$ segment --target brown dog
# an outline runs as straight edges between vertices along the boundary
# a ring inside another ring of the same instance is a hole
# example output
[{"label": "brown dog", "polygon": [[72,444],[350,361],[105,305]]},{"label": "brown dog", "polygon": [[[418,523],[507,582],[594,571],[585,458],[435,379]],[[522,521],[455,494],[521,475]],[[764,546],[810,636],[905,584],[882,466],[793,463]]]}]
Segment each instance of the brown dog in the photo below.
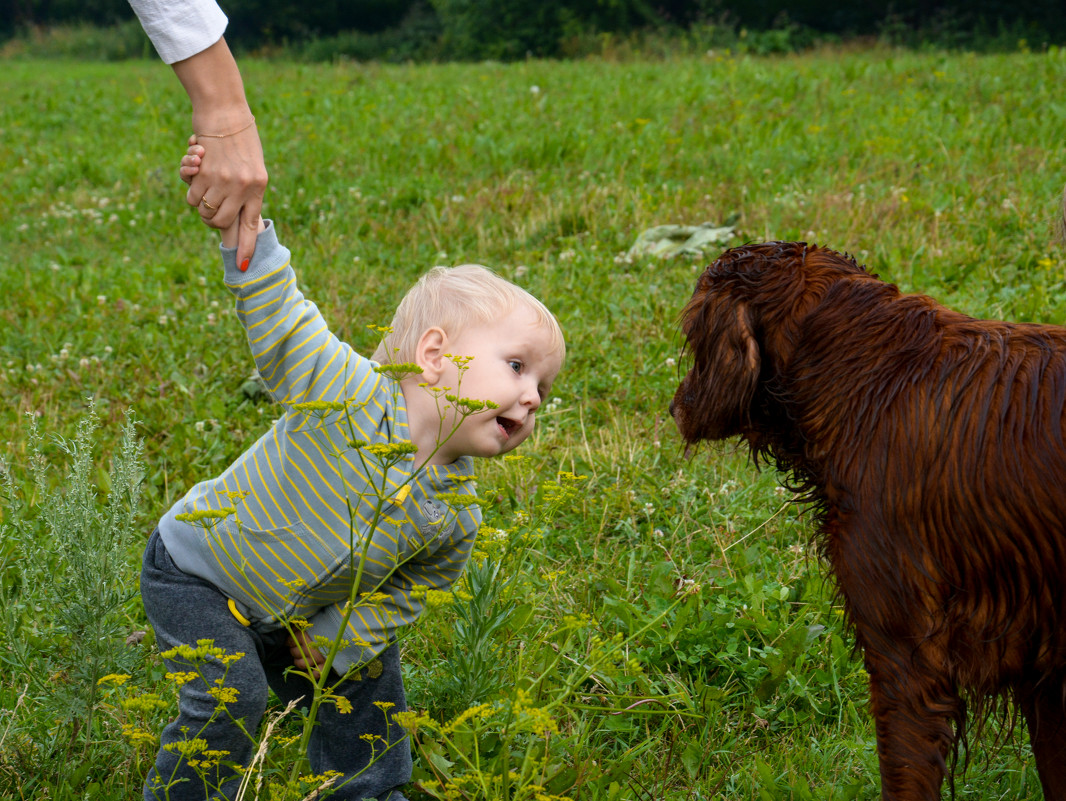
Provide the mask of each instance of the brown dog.
[{"label": "brown dog", "polygon": [[819,550],[831,568],[869,674],[884,799],[937,799],[957,737],[965,733],[968,705],[978,721],[1009,700],[1025,717],[1046,799],[1066,800],[1066,328],[973,319],[919,295],[904,295],[842,254],[803,243],[776,242],[730,249],[704,271],[683,314],[683,330],[693,363],[670,405],[682,437],[689,443],[741,435],[756,458],[770,459],[802,489],[817,510]]}]

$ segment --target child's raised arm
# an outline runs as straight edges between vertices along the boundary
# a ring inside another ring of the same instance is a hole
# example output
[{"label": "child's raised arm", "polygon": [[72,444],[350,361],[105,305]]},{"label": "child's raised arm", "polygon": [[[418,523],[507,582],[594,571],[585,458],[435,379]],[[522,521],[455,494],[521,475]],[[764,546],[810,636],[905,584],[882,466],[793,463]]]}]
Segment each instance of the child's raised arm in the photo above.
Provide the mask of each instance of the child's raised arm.
[{"label": "child's raised arm", "polygon": [[[187,184],[191,184],[192,180],[199,172],[204,153],[204,148],[196,143],[196,137],[192,136],[189,140],[189,146],[185,155],[182,159],[179,173],[182,180]],[[238,247],[238,234],[240,227],[241,218],[239,214],[231,226],[221,230],[222,244],[226,247]],[[261,215],[257,221],[257,233],[263,231],[265,227]],[[206,198],[201,200],[201,204],[205,203]]]}]

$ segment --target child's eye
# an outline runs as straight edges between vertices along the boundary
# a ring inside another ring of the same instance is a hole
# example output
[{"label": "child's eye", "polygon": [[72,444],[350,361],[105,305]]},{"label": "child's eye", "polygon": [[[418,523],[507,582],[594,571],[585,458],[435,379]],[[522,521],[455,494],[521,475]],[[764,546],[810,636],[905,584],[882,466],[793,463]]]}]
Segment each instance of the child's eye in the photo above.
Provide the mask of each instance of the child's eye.
[{"label": "child's eye", "polygon": [[508,364],[515,373],[520,373],[522,368],[522,362],[516,359],[512,359],[508,360]]}]

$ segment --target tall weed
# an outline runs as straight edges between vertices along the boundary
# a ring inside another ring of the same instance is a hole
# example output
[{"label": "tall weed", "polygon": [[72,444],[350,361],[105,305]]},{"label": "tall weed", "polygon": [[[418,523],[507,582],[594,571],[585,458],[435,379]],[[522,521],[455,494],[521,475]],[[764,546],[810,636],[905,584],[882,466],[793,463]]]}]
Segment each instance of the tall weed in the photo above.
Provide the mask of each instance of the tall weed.
[{"label": "tall weed", "polygon": [[[30,456],[27,474],[16,475],[10,465],[3,465],[5,503],[0,531],[0,557],[3,569],[0,584],[0,657],[10,677],[10,689],[20,688],[17,704],[6,712],[4,747],[0,754],[0,778],[11,798],[46,793],[58,798],[74,792],[93,798],[127,760],[122,751],[99,747],[116,732],[103,713],[100,684],[105,675],[130,672],[141,657],[130,623],[130,603],[137,590],[130,558],[137,535],[144,457],[132,415],[127,416],[109,474],[98,475],[94,451],[98,421],[92,400],[72,439],[55,437],[49,450],[35,418],[29,425]],[[96,483],[102,478],[104,498]]]}]

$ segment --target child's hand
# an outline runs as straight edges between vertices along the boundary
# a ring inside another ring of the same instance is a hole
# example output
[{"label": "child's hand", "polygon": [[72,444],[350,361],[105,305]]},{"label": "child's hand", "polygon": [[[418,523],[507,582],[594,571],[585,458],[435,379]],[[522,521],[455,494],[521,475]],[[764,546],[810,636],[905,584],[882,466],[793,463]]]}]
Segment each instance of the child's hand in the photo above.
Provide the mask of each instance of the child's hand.
[{"label": "child's hand", "polygon": [[195,143],[195,137],[190,137],[188,150],[186,154],[182,159],[179,174],[183,182],[190,185],[194,176],[198,174],[204,153],[204,148]]},{"label": "child's hand", "polygon": [[[190,136],[186,155],[182,159],[179,174],[183,182],[191,185],[193,179],[199,172],[205,151],[203,147],[197,144],[195,136]],[[238,233],[241,219],[239,214],[229,228],[221,229],[222,242],[225,247],[237,247],[238,241]],[[198,207],[202,221],[211,227],[210,220],[214,212],[205,196]],[[264,225],[260,217],[256,224],[259,232],[264,231]]]},{"label": "child's hand", "polygon": [[317,648],[313,647],[311,638],[304,631],[298,630],[287,639],[287,645],[293,658],[295,667],[308,672],[317,680],[321,675],[321,667],[325,662],[325,657]]}]

